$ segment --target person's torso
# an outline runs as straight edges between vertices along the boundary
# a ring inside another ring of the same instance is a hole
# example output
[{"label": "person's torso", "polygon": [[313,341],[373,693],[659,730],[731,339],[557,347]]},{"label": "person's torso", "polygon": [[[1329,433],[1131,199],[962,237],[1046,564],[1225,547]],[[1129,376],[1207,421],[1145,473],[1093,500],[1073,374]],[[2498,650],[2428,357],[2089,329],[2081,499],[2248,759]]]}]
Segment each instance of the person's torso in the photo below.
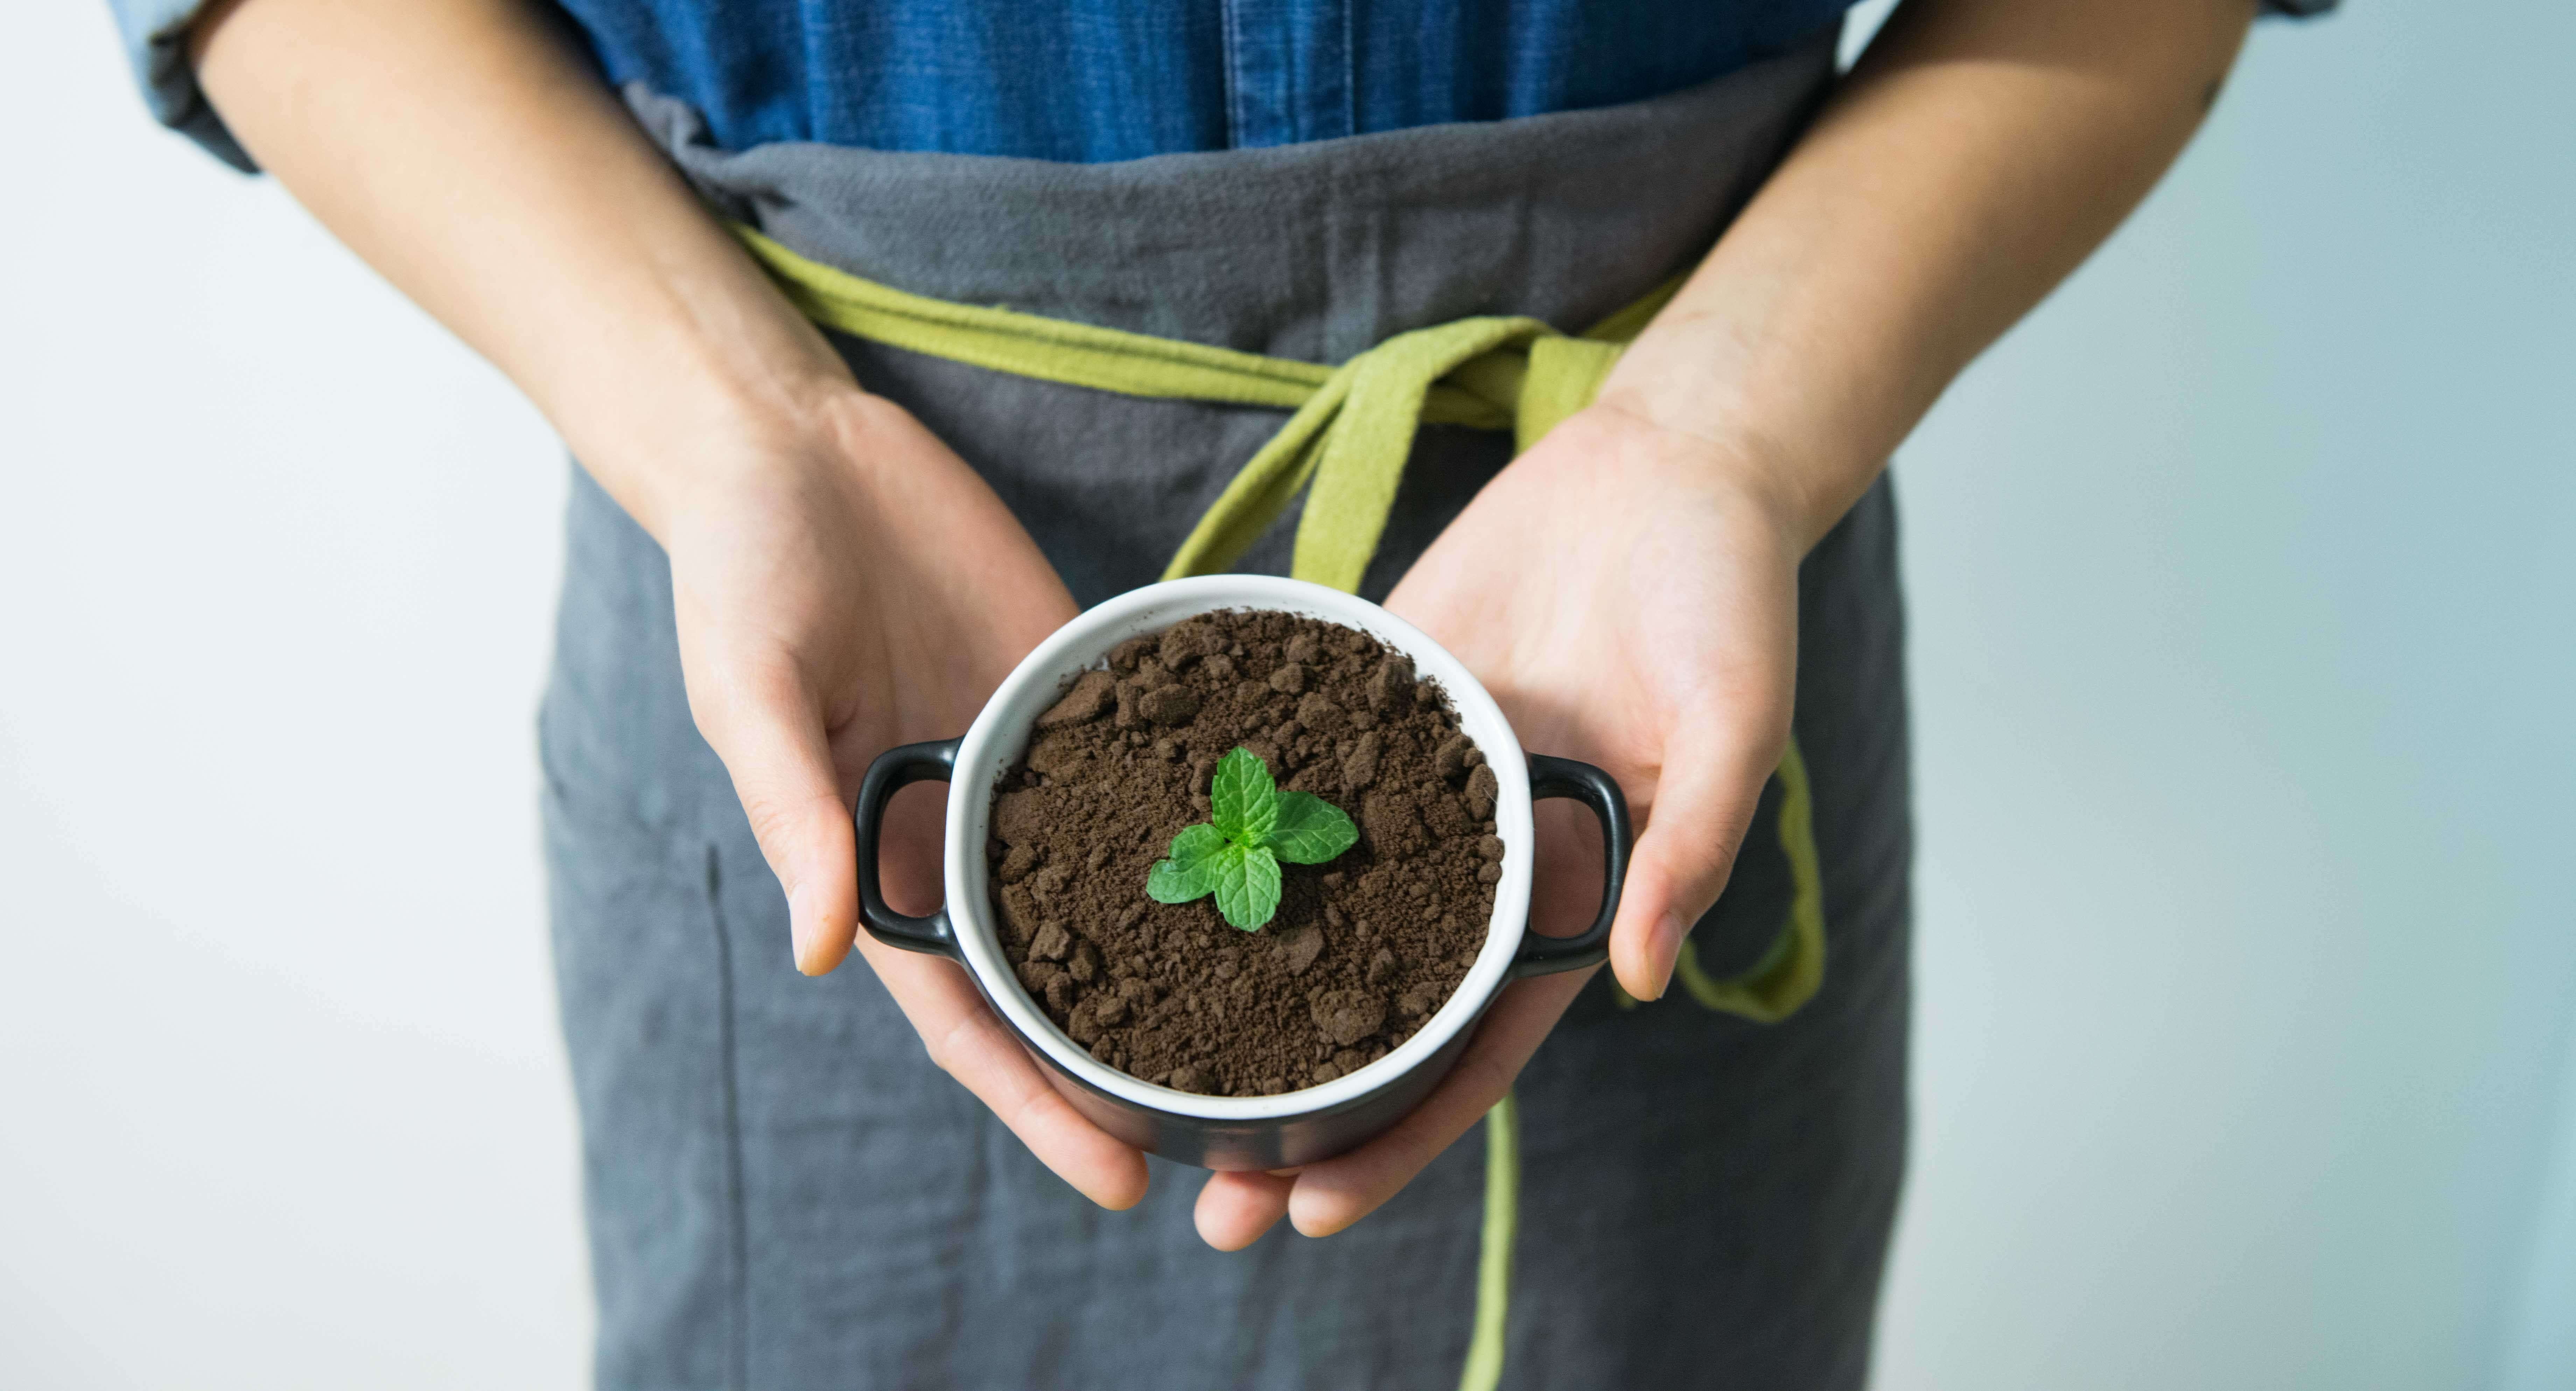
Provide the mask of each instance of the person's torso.
[{"label": "person's torso", "polygon": [[558,0],[586,34],[611,81],[638,82],[699,109],[718,145],[737,150],[779,141],[1097,163],[1179,152],[1264,147],[1451,122],[1489,120],[1621,104],[1691,87],[1793,47],[1840,13],[1849,0],[1729,0],[1697,5],[1664,0],[1045,0]]}]

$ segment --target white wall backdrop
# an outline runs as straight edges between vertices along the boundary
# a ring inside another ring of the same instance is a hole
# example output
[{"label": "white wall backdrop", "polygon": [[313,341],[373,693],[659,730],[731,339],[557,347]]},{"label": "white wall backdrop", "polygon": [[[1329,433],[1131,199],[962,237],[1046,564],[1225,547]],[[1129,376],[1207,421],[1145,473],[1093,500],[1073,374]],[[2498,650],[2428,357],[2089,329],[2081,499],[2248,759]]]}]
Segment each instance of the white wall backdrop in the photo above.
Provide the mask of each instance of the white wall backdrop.
[{"label": "white wall backdrop", "polygon": [[[2132,227],[1960,385],[1899,457],[1912,589],[1922,828],[1917,1153],[1883,1325],[1882,1387],[2507,1388],[2576,1385],[2576,353],[2576,12],[2539,0],[2463,11],[2353,0],[2337,20],[2261,31],[2208,132]],[[541,421],[496,377],[331,243],[273,185],[239,179],[149,126],[125,86],[103,6],[76,0],[21,12],[0,52],[0,123],[24,133],[0,234],[0,1274],[0,1384],[14,1388],[571,1386],[584,1378],[588,1329],[574,1136],[547,972],[534,810],[533,712],[545,654],[562,462]]]},{"label": "white wall backdrop", "polygon": [[[2354,0],[2332,21],[2260,30],[2202,142],[2113,246],[1966,378],[1900,455],[1916,654],[1922,817],[1918,1153],[1883,1330],[1886,1387],[2442,1388],[2502,1385],[2508,1348],[2576,1318],[2576,1280],[2525,1301],[2576,992],[2576,478],[2576,89],[2561,71],[2576,25],[2565,5],[2411,6]],[[2525,1364],[2519,1387],[2576,1387],[2576,1356],[2561,1335],[2554,1367]]]},{"label": "white wall backdrop", "polygon": [[76,0],[15,8],[0,54],[0,126],[26,134],[0,243],[0,943],[0,1385],[12,1388],[571,1387],[586,1377],[588,1296],[578,1221],[575,1137],[547,967],[535,818],[534,705],[546,652],[563,460],[542,423],[501,380],[330,241],[271,183],[244,180],[147,124],[126,82],[103,5]]}]

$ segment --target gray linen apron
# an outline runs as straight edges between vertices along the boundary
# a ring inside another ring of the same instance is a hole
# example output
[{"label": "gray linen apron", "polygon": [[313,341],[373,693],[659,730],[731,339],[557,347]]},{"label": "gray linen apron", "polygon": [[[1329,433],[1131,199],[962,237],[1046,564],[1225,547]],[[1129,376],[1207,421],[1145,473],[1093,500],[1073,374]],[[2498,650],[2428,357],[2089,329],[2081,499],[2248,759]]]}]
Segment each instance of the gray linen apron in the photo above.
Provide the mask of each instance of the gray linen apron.
[{"label": "gray linen apron", "polygon": [[[1130,1213],[1101,1212],[1050,1175],[971,1096],[944,1076],[864,965],[811,981],[791,968],[783,904],[718,761],[692,728],[681,684],[665,555],[577,471],[555,665],[540,724],[560,1001],[582,1119],[602,1386],[622,1388],[1426,1388],[1455,1384],[1473,1313],[1484,1155],[1473,1132],[1375,1216],[1325,1241],[1278,1230],[1237,1255],[1205,1249],[1191,1225],[1199,1174],[1154,1160],[1152,1196]],[[1672,998],[1625,1010],[1596,978],[1522,1076],[1523,1196],[1504,1386],[1858,1388],[1903,1163],[1910,834],[1893,506],[1882,483],[1804,563],[1797,731],[1812,771],[1832,955],[1822,993],[1787,1023],[1760,1027]],[[1326,363],[1400,331],[1474,314],[1529,314],[1575,330],[1626,304],[1703,253],[1794,136],[1832,79],[1832,37],[1690,92],[1618,108],[1098,166],[788,145],[720,152],[688,109],[638,90],[629,103],[708,199],[809,256],[915,292]],[[984,474],[1086,605],[1150,580],[1281,412],[1114,397],[841,340],[861,383],[904,404]],[[1378,598],[1508,455],[1507,435],[1427,427],[1365,591]],[[1758,959],[1787,911],[1787,864],[1758,833],[1726,897],[1694,934],[1713,973]],[[1243,564],[1284,574],[1292,515]]]}]

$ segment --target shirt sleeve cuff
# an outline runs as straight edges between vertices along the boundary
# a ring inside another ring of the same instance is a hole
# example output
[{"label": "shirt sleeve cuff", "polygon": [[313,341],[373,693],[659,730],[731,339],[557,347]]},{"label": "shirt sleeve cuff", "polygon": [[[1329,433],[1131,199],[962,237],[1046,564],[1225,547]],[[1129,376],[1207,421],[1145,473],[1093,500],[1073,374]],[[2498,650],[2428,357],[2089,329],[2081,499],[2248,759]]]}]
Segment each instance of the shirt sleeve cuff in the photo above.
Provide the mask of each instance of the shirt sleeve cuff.
[{"label": "shirt sleeve cuff", "polygon": [[186,136],[229,165],[245,172],[259,172],[256,164],[233,137],[200,88],[186,53],[187,30],[210,0],[108,0],[124,41],[131,69],[154,119]]}]

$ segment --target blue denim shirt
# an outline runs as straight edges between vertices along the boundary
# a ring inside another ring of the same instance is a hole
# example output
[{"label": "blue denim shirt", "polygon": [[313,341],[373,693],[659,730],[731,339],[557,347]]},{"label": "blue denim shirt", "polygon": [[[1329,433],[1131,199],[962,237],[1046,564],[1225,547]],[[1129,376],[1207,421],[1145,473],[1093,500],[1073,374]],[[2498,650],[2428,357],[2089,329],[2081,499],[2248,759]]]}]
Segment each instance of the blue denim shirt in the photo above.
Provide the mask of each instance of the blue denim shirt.
[{"label": "blue denim shirt", "polygon": [[[1061,0],[561,0],[613,82],[639,81],[702,109],[715,138],[730,149],[785,140],[1096,163],[1180,151],[1266,146],[1453,121],[1496,119],[1639,100],[1702,82],[1789,47],[1838,15],[1850,0]],[[154,115],[244,170],[254,167],[200,93],[184,56],[184,32],[206,0],[110,0]],[[2276,11],[2319,13],[2335,0],[2267,0]]]},{"label": "blue denim shirt", "polygon": [[1058,0],[1047,5],[895,0],[560,0],[587,30],[611,79],[641,82],[696,105],[727,149],[783,140],[1085,162],[1118,161],[1167,152],[1270,146],[1444,122],[1491,119],[1626,102],[1691,86],[1792,46],[1840,13],[1848,0],[1729,0],[1698,5],[1667,0]]}]

